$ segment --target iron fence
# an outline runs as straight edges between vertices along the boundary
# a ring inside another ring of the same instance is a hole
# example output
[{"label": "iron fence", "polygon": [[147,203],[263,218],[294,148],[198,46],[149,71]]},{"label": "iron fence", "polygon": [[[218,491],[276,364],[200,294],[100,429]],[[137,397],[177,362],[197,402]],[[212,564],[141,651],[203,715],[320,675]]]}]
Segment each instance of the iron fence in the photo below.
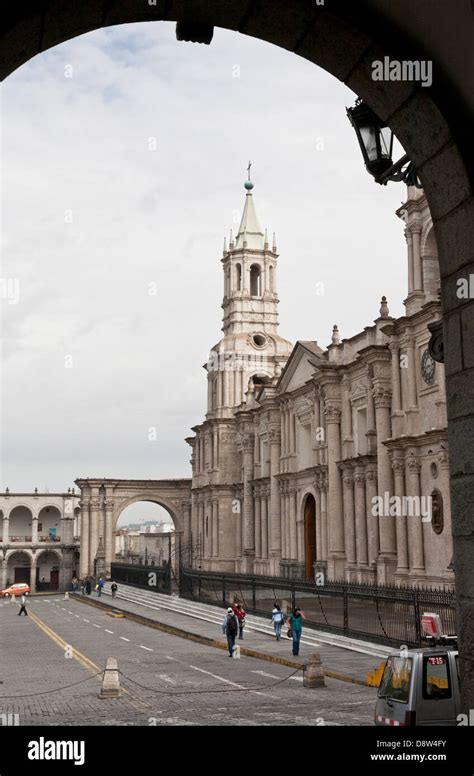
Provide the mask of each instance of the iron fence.
[{"label": "iron fence", "polygon": [[111,577],[114,581],[162,593],[171,593],[171,582],[170,563],[162,566],[147,564],[133,564],[122,561],[116,561],[111,564]]},{"label": "iron fence", "polygon": [[240,601],[246,610],[257,615],[270,617],[274,602],[279,603],[285,612],[297,606],[304,612],[305,626],[359,639],[397,647],[404,645],[411,647],[420,646],[421,642],[420,618],[424,611],[439,613],[445,634],[456,634],[455,592],[451,590],[417,587],[380,586],[340,582],[330,582],[320,587],[314,582],[275,577],[268,577],[234,574],[224,574],[180,568],[180,596],[225,608],[234,601]]}]

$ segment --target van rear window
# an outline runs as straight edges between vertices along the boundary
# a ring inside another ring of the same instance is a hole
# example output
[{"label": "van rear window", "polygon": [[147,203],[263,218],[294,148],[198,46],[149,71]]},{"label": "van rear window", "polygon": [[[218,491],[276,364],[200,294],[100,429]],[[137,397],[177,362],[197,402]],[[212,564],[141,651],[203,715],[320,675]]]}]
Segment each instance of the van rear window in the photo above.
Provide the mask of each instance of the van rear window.
[{"label": "van rear window", "polygon": [[394,656],[387,659],[383,676],[378,693],[378,697],[385,697],[402,702],[407,703],[409,699],[410,685],[412,669],[412,659]]},{"label": "van rear window", "polygon": [[426,699],[446,699],[451,697],[451,689],[448,659],[448,655],[437,655],[433,656],[425,656],[423,660],[423,697]]}]

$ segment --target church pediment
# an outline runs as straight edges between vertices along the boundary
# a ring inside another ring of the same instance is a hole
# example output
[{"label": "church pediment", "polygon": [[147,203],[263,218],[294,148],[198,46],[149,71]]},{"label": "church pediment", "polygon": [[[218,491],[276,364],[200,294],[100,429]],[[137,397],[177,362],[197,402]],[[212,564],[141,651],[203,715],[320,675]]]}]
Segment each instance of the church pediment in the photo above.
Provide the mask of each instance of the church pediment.
[{"label": "church pediment", "polygon": [[280,394],[293,391],[305,385],[312,377],[315,371],[314,363],[322,357],[323,352],[316,342],[297,342],[282,373],[281,377],[278,384],[277,393]]}]

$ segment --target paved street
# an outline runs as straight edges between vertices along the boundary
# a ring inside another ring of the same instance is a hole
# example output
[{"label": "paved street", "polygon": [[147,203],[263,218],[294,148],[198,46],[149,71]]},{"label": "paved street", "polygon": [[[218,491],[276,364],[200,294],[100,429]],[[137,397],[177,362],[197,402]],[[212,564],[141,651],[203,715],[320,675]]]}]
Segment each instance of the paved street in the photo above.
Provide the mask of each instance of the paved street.
[{"label": "paved street", "polygon": [[[14,604],[2,603],[0,607],[0,652],[1,658],[0,713],[18,713],[20,725],[48,724],[121,725],[322,725],[359,725],[372,723],[375,694],[373,689],[329,679],[325,688],[312,690],[303,687],[301,672],[246,656],[234,661],[223,651],[179,638],[124,619],[115,619],[96,609],[74,600],[64,601],[62,596],[32,598],[29,603],[30,617],[18,617],[18,608]],[[98,699],[100,673],[108,656],[117,657],[124,691],[122,698],[103,700]]]}]

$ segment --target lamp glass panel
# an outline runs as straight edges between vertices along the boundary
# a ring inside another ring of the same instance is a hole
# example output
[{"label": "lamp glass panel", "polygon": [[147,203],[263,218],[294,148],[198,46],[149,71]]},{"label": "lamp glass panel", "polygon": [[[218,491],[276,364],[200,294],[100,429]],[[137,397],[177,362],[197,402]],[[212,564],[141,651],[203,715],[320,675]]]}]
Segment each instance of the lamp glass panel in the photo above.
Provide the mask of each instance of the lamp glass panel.
[{"label": "lamp glass panel", "polygon": [[374,126],[366,125],[360,127],[360,132],[367,156],[369,162],[377,160],[378,156],[377,147],[377,131]]}]

